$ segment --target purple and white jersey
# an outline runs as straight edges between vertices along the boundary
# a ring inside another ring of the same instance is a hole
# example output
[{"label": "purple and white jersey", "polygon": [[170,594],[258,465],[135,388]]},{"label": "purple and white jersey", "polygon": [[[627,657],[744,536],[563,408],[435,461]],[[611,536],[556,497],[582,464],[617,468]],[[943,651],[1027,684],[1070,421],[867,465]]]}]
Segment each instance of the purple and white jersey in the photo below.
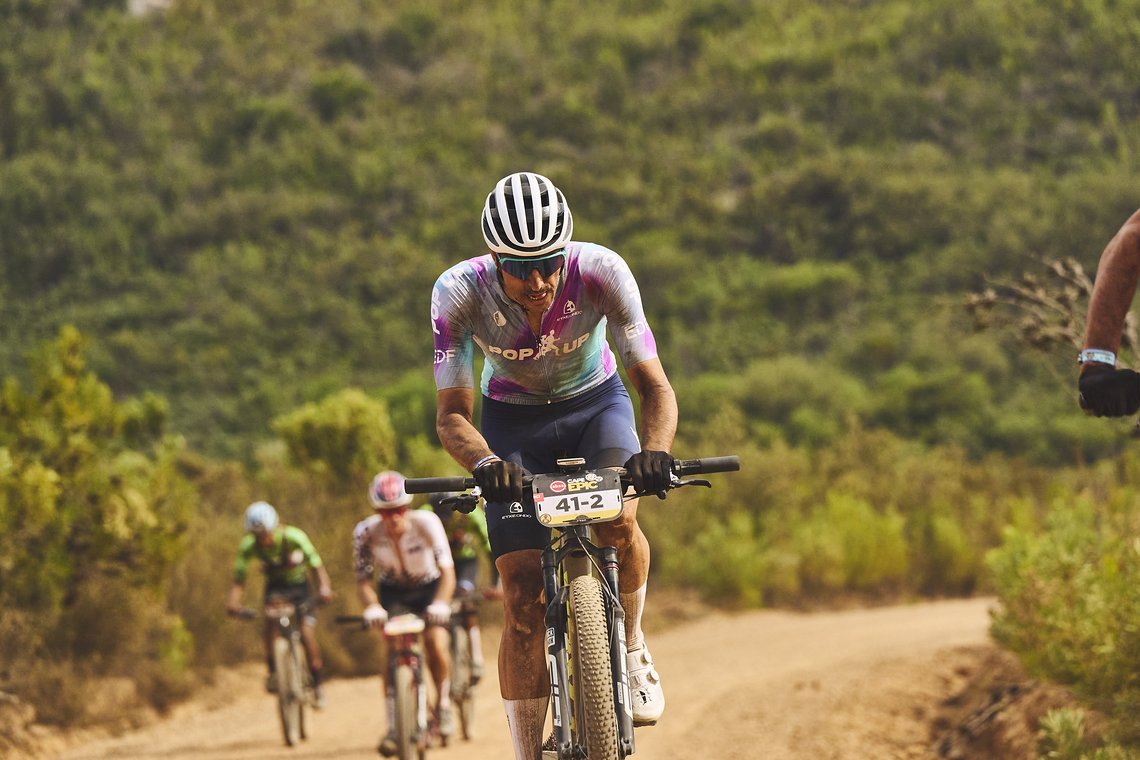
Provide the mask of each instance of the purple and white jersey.
[{"label": "purple and white jersey", "polygon": [[481,385],[483,395],[507,403],[540,404],[569,398],[601,384],[617,371],[616,359],[605,337],[607,322],[620,359],[626,368],[657,356],[655,341],[646,321],[637,284],[627,264],[617,253],[596,244],[572,242],[566,246],[567,261],[559,289],[549,310],[543,315],[540,335],[531,331],[525,310],[504,294],[492,255],[488,254],[461,262],[441,274],[432,292],[431,315],[435,344],[434,372],[437,389],[474,386],[474,345],[478,344],[485,356]]}]

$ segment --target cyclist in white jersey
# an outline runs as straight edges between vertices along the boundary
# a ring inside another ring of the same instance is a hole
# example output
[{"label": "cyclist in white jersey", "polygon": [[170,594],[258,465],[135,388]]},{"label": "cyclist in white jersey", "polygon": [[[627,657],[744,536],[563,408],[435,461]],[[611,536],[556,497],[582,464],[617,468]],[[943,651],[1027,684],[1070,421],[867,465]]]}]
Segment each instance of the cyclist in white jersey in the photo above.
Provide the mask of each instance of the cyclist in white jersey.
[{"label": "cyclist in white jersey", "polygon": [[[385,470],[375,476],[369,488],[369,496],[376,513],[358,523],[354,530],[354,555],[358,596],[364,607],[363,618],[372,628],[382,628],[389,616],[410,612],[424,615],[428,624],[424,633],[425,653],[438,698],[436,706],[441,736],[454,734],[455,723],[450,704],[450,665],[448,625],[456,582],[452,554],[442,523],[434,512],[408,509],[413,497],[406,493],[403,474]],[[386,700],[388,730],[379,745],[379,753],[390,758],[398,752],[394,729],[395,695],[388,689],[386,668],[380,668]],[[373,578],[378,575],[378,584],[373,587]]]},{"label": "cyclist in white jersey", "polygon": [[[499,655],[500,683],[517,760],[538,758],[549,691],[544,644],[544,611],[540,553],[551,535],[519,503],[524,472],[552,472],[559,456],[582,456],[590,467],[626,467],[638,492],[662,492],[669,481],[677,416],[676,398],[659,360],[634,276],[618,254],[597,244],[572,241],[573,221],[564,196],[548,178],[526,171],[503,177],[485,200],[482,234],[490,252],[452,266],[436,280],[431,303],[437,394],[437,431],[444,448],[474,475],[485,496],[489,538],[504,592],[505,624]],[[619,591],[626,618],[629,668],[635,726],[656,723],[665,705],[659,677],[644,641],[641,625],[650,548],[636,521],[637,503],[630,501],[619,521],[597,526],[600,539],[617,548],[620,566]],[[480,428],[474,427],[474,352],[477,345],[484,355]],[[640,439],[635,424],[632,402],[616,370],[619,358],[640,398]],[[605,338],[607,326],[617,357]]]}]

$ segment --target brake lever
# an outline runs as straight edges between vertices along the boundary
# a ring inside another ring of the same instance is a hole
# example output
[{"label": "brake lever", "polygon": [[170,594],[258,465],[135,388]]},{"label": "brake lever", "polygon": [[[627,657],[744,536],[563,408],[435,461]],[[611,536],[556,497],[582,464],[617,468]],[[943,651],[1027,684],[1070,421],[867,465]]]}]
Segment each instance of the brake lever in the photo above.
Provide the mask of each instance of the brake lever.
[{"label": "brake lever", "polygon": [[469,514],[476,509],[480,496],[475,493],[464,493],[441,500],[440,504],[465,514]]},{"label": "brake lever", "polygon": [[650,496],[654,496],[660,499],[664,500],[668,491],[685,486],[700,486],[712,488],[711,482],[704,479],[681,479],[674,476],[668,489],[661,492],[650,491],[629,493],[623,496],[623,502]]}]

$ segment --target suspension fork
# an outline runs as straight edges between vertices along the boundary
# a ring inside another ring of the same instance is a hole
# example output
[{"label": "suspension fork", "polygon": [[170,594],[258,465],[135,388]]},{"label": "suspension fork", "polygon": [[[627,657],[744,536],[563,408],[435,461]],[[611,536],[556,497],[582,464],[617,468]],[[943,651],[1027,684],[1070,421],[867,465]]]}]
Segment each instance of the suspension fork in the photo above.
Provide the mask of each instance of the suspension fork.
[{"label": "suspension fork", "polygon": [[572,717],[568,681],[566,649],[567,645],[568,588],[559,582],[559,565],[563,550],[555,551],[553,542],[542,551],[542,567],[545,595],[548,601],[545,615],[547,660],[551,689],[552,722],[557,745],[557,755],[560,760],[572,760],[574,751],[571,729]]},{"label": "suspension fork", "polygon": [[631,695],[629,685],[626,649],[625,613],[620,603],[617,553],[615,547],[605,546],[601,548],[601,566],[603,581],[608,591],[605,595],[609,632],[612,683],[614,690],[614,705],[618,726],[619,755],[625,757],[634,754],[635,750]]}]

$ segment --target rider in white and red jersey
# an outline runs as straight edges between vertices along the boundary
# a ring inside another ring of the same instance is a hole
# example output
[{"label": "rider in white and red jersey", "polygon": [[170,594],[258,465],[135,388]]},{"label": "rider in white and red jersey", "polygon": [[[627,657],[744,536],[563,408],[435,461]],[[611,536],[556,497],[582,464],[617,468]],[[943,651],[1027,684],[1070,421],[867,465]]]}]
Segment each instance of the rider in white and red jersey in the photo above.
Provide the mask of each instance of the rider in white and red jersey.
[{"label": "rider in white and red jersey", "polygon": [[[580,455],[590,467],[626,467],[638,492],[663,492],[670,480],[677,413],[675,396],[657,355],[655,341],[644,315],[638,286],[627,264],[616,252],[596,244],[572,241],[573,220],[563,193],[544,175],[521,172],[502,178],[485,200],[482,229],[489,252],[453,266],[437,278],[431,301],[437,395],[437,431],[444,448],[473,475],[484,495],[491,550],[503,584],[505,624],[499,655],[501,688],[517,760],[534,760],[539,750],[548,697],[541,553],[551,535],[521,503],[523,473],[553,472],[556,458]],[[640,626],[650,557],[648,544],[636,521],[637,501],[629,501],[620,520],[597,526],[598,537],[618,550],[620,600],[626,615],[629,672],[635,725],[653,724],[664,709],[664,696]],[[484,354],[480,427],[473,426],[475,346]],[[631,399],[617,371],[619,358],[640,398],[640,439]],[[607,326],[616,354],[606,338]]]},{"label": "rider in white and red jersey", "polygon": [[[424,633],[425,652],[438,697],[437,712],[441,736],[451,736],[455,725],[450,703],[450,666],[448,625],[456,582],[453,559],[443,525],[434,512],[408,509],[413,499],[404,488],[405,477],[394,470],[376,474],[369,488],[369,496],[376,513],[360,522],[354,528],[354,553],[358,595],[364,607],[363,617],[370,627],[381,628],[390,616],[409,612],[423,615],[428,625]],[[381,675],[386,697],[388,729],[378,748],[382,755],[390,757],[398,752],[394,728],[395,696],[387,687],[387,671],[382,668]],[[379,583],[372,585],[376,575]]]}]

